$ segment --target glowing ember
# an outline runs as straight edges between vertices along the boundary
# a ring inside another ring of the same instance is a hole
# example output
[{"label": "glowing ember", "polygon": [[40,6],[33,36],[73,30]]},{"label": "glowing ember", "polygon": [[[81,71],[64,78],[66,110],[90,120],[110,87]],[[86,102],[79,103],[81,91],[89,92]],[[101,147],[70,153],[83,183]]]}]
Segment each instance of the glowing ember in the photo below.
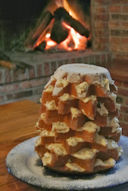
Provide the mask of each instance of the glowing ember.
[{"label": "glowing ember", "polygon": [[[62,22],[62,26],[67,30],[68,30],[68,35],[66,39],[58,44],[58,43],[51,39],[51,31],[53,26],[55,22],[55,19],[52,19],[51,24],[50,26],[49,24],[49,28],[45,34],[43,32],[37,40],[34,46],[34,48],[38,46],[43,42],[45,43],[45,50],[52,49],[50,48],[55,48],[55,47],[62,50],[72,51],[73,50],[85,50],[86,48],[87,42],[90,38],[89,36],[88,38],[86,37],[81,35],[75,30],[71,26],[64,22]],[[59,7],[64,7],[70,15],[74,18],[79,21],[81,21],[81,19],[79,17],[79,13],[77,13],[73,10],[71,6],[68,2],[68,0],[56,0],[56,5],[55,10],[54,10],[53,6],[49,5],[48,10],[50,9],[51,12],[54,12],[58,6]]]},{"label": "glowing ember", "polygon": [[47,33],[45,36],[46,47],[44,48],[47,50],[57,45],[57,43],[55,41],[51,40],[50,35],[51,37],[50,33]]},{"label": "glowing ember", "polygon": [[46,49],[48,49],[52,47],[56,46],[57,43],[52,40],[48,40],[50,41],[46,42]]},{"label": "glowing ember", "polygon": [[46,37],[46,39],[50,38],[50,33],[47,33],[45,37]]},{"label": "glowing ember", "polygon": [[[69,29],[69,34],[68,38],[70,38],[70,42],[73,41],[74,45],[72,48],[72,51],[74,49],[75,50],[79,49],[80,50],[84,50],[86,47],[87,38],[86,37],[81,35],[77,32],[70,26],[63,22],[63,26],[68,29]],[[68,48],[68,43],[67,46]]]},{"label": "glowing ember", "polygon": [[46,47],[44,48],[47,50],[56,46],[60,49],[63,49],[68,51],[77,50],[85,50],[86,46],[87,39],[86,37],[81,35],[77,32],[70,26],[64,22],[63,21],[63,26],[69,30],[69,34],[67,38],[59,44],[58,45],[55,41],[51,40],[50,35],[50,33],[47,33],[45,36]]}]

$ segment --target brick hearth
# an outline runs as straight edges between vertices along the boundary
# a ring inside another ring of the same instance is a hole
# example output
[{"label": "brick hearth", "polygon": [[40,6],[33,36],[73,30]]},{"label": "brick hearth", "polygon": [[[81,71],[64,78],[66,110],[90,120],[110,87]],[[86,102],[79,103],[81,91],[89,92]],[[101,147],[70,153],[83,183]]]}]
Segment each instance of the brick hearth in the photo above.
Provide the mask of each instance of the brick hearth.
[{"label": "brick hearth", "polygon": [[43,87],[46,83],[51,75],[59,66],[63,64],[74,63],[83,63],[99,65],[103,66],[108,67],[107,63],[110,63],[110,54],[105,52],[94,52],[87,50],[89,51],[85,51],[79,52],[80,51],[57,53],[23,53],[19,52],[13,53],[8,53],[8,54],[13,60],[18,61],[24,62],[31,66],[31,68],[22,69],[22,70],[17,68],[13,70],[2,68],[0,70],[0,104],[2,104],[14,101],[25,98],[37,101],[39,101]]}]

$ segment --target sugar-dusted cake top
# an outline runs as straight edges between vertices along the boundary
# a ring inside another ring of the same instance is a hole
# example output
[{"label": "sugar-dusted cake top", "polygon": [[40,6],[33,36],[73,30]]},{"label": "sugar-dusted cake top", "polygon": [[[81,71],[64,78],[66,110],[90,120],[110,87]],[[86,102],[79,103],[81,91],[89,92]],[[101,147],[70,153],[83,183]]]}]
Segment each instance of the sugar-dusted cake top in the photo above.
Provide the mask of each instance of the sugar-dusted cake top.
[{"label": "sugar-dusted cake top", "polygon": [[92,77],[94,81],[95,80],[99,80],[99,78],[108,78],[111,82],[111,78],[109,72],[106,68],[98,66],[85,64],[79,63],[74,63],[76,64],[71,64],[63,65],[57,69],[54,75],[55,78],[57,79],[61,79],[66,75],[69,82],[78,82],[82,77],[87,75]]},{"label": "sugar-dusted cake top", "polygon": [[95,74],[93,75],[100,74],[104,74],[108,73],[108,70],[106,68],[94,65],[84,64],[80,63],[76,63],[74,64],[69,64],[63,65],[60,67],[59,67],[57,71],[59,71],[63,70],[63,71],[71,73],[71,72],[73,73],[86,75],[84,74]]}]

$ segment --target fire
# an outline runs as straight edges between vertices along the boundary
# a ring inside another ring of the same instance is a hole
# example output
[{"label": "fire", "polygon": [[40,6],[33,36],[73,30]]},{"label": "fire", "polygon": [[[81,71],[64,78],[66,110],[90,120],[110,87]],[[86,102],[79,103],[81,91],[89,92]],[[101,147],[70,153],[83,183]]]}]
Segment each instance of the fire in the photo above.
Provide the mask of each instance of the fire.
[{"label": "fire", "polygon": [[[81,50],[84,50],[86,47],[87,38],[86,37],[81,35],[77,32],[70,26],[67,24],[63,22],[63,26],[68,29],[69,29],[69,31],[68,40],[62,42],[62,45],[63,43],[65,49],[72,50],[79,50],[77,49]],[[73,47],[71,47],[69,46],[70,42],[73,42],[74,46],[73,44]]]},{"label": "fire", "polygon": [[[45,50],[47,50],[53,48],[58,48],[58,49],[70,51],[75,50],[85,50],[86,48],[87,41],[89,40],[89,36],[88,38],[79,34],[77,31],[65,22],[63,20],[62,25],[63,27],[68,30],[68,35],[66,39],[58,44],[58,43],[51,39],[51,29],[55,21],[54,18],[51,22],[51,28],[48,29],[45,35],[42,34],[37,40],[34,46],[34,48],[38,46],[43,42],[45,42]],[[56,0],[56,8],[54,3],[54,7],[52,3],[48,8],[52,13],[56,10],[57,7],[62,7],[64,7],[73,18],[80,21],[79,14],[73,10],[71,6],[68,2],[68,0]]]},{"label": "fire", "polygon": [[77,14],[73,11],[74,10],[70,8],[72,7],[70,7],[67,0],[64,0],[63,3],[64,7],[69,13],[73,18],[78,19],[78,18]]},{"label": "fire", "polygon": [[86,47],[87,38],[86,37],[81,35],[77,32],[70,26],[64,22],[63,23],[63,27],[64,27],[69,30],[69,34],[67,38],[59,44],[58,45],[55,41],[51,40],[50,35],[50,33],[47,33],[45,36],[46,47],[44,48],[47,50],[56,46],[60,49],[69,51],[76,50],[84,50]]},{"label": "fire", "polygon": [[51,40],[50,35],[51,37],[50,32],[46,34],[45,37],[46,46],[45,49],[47,50],[51,48],[56,46],[57,44],[55,41]]},{"label": "fire", "polygon": [[[70,2],[69,4],[69,0],[62,0],[63,4],[63,6],[69,13],[73,18],[80,21],[84,26],[89,27],[85,21],[84,20],[84,15],[81,10],[77,1],[73,0],[75,1],[71,1]],[[74,7],[78,7],[74,9],[73,7],[75,6],[72,6],[72,2],[77,6]]]}]

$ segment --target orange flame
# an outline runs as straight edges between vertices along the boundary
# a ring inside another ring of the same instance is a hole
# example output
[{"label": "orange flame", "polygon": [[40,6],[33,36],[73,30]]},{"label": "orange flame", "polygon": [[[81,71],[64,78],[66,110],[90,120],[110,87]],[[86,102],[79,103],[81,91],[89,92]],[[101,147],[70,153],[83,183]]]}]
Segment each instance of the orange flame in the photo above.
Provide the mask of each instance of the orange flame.
[{"label": "orange flame", "polygon": [[[65,43],[65,41],[61,43],[65,46],[66,49],[75,50],[79,50],[77,49],[82,50],[84,50],[86,47],[87,38],[86,37],[81,35],[77,32],[70,26],[64,22],[63,21],[63,26],[68,29],[69,29],[68,41],[67,39]],[[69,47],[69,44],[67,44],[71,42],[73,42],[74,46],[73,44],[73,47]]]},{"label": "orange flame", "polygon": [[84,50],[86,47],[87,38],[86,37],[81,35],[77,32],[70,26],[64,22],[63,23],[62,22],[63,26],[69,30],[69,34],[67,38],[58,45],[55,41],[51,40],[50,35],[50,33],[47,33],[45,36],[46,47],[44,48],[47,50],[56,46],[60,49],[63,49],[68,51],[77,50]]},{"label": "orange flame", "polygon": [[[64,50],[70,51],[75,50],[85,50],[86,48],[87,41],[91,37],[87,38],[86,37],[81,35],[76,31],[69,25],[67,23],[63,22],[62,24],[64,28],[68,29],[69,33],[68,37],[63,41],[59,44],[58,44],[54,41],[51,39],[51,35],[49,31],[51,31],[51,29],[49,30],[48,31],[45,36],[41,35],[37,41],[35,45],[35,47],[40,45],[44,40],[46,44],[45,50],[47,50],[56,47],[59,49]],[[71,16],[77,20],[80,20],[79,15],[79,14],[74,11],[70,5],[69,6],[68,0],[56,0],[56,5],[57,7],[62,6],[68,11]],[[49,8],[51,12],[56,10],[56,7],[51,4],[50,5],[48,8]],[[52,22],[52,26],[54,22],[54,18]]]},{"label": "orange flame", "polygon": [[44,48],[47,50],[51,48],[56,46],[58,44],[50,38],[51,34],[49,33],[48,32],[45,36],[46,47]]},{"label": "orange flame", "polygon": [[63,3],[64,7],[71,16],[75,19],[79,19],[77,15],[73,10],[68,3],[68,1],[67,0],[63,0]]}]

